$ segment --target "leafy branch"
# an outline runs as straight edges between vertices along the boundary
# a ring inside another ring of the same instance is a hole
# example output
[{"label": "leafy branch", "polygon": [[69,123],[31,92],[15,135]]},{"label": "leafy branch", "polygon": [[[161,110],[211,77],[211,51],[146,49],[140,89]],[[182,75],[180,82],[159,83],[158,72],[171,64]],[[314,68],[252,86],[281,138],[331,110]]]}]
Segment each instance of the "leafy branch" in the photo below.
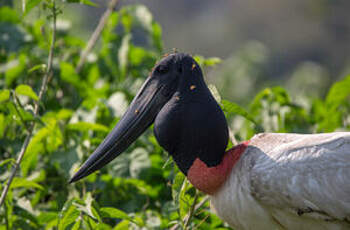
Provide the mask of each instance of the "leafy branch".
[{"label": "leafy branch", "polygon": [[[34,117],[38,116],[40,104],[47,87],[48,81],[52,74],[52,67],[54,52],[56,37],[56,19],[58,11],[55,4],[55,0],[53,0],[51,9],[52,11],[52,25],[53,25],[51,42],[50,47],[47,64],[48,63],[46,71],[44,75],[42,83],[39,94],[38,100],[35,100],[34,104]],[[32,138],[36,122],[34,119],[31,123],[28,129],[28,133],[21,147],[20,152],[16,161],[12,169],[11,173],[7,182],[1,194],[0,201],[0,208],[4,202],[12,182],[19,168],[24,155],[27,149],[28,145]]]},{"label": "leafy branch", "polygon": [[190,223],[190,221],[193,215],[194,215],[196,203],[197,203],[198,195],[198,191],[197,189],[195,195],[194,200],[190,208],[189,212],[187,216],[187,219],[184,220],[185,224],[184,225],[184,229],[187,229]]},{"label": "leafy branch", "polygon": [[101,17],[98,24],[96,28],[92,34],[85,48],[82,52],[78,63],[76,69],[75,69],[77,73],[79,73],[84,64],[86,59],[88,55],[91,51],[95,45],[100,36],[103,29],[106,24],[111,13],[112,13],[118,2],[118,0],[112,0],[109,5],[107,9]]},{"label": "leafy branch", "polygon": [[[204,206],[207,201],[209,200],[209,196],[205,196],[197,205],[197,202],[199,194],[197,190],[193,202],[190,208],[189,212],[183,219],[184,225],[184,229],[187,229],[191,219],[196,212],[203,206]],[[171,228],[171,230],[175,230],[179,228],[180,226],[180,224],[178,223]]]}]

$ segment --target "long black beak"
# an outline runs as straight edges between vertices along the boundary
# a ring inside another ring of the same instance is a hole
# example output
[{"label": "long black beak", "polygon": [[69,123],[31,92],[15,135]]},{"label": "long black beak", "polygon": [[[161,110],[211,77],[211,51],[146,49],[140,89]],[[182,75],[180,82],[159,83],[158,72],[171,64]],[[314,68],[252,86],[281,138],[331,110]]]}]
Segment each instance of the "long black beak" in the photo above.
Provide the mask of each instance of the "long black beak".
[{"label": "long black beak", "polygon": [[87,176],[97,170],[103,167],[127,149],[128,146],[132,143],[152,124],[156,116],[168,99],[162,92],[164,86],[152,78],[148,78],[130,105],[128,109],[121,119],[105,139],[88,159],[74,176],[70,179],[69,183],[77,181]]}]

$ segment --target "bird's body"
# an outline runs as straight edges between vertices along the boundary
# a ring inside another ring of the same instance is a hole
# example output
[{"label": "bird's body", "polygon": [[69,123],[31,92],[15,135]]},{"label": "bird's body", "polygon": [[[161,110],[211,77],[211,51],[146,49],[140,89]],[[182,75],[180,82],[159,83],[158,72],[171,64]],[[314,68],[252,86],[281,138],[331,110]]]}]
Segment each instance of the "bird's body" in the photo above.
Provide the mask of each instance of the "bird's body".
[{"label": "bird's body", "polygon": [[246,230],[251,229],[296,229],[300,230],[341,229],[350,229],[350,133],[344,132],[339,133],[317,134],[310,134],[306,135],[294,134],[263,133],[254,136],[231,171],[230,175],[224,184],[216,193],[211,196],[211,204],[217,215],[230,224],[233,228]]},{"label": "bird's body", "polygon": [[304,229],[308,230],[319,229],[350,229],[350,133],[340,133],[305,135],[291,134],[261,134],[225,153],[228,140],[228,128],[224,114],[205,83],[200,67],[191,56],[184,54],[172,54],[162,59],[155,67],[131,103],[127,111],[111,132],[73,177],[71,183],[78,180],[101,168],[123,152],[139,136],[153,123],[155,135],[159,144],[171,155],[179,168],[196,188],[211,195],[214,208],[219,216],[237,230],[262,229]]}]

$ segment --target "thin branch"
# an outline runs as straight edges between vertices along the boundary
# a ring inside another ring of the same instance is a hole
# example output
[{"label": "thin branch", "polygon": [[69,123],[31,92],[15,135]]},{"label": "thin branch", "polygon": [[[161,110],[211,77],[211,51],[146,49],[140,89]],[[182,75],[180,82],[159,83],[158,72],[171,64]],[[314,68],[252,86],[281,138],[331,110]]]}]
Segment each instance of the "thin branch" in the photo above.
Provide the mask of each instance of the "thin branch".
[{"label": "thin branch", "polygon": [[103,29],[111,13],[112,13],[118,2],[118,0],[111,0],[111,1],[107,9],[101,17],[97,26],[90,38],[85,48],[82,52],[78,63],[76,69],[75,69],[77,73],[79,73],[85,62],[88,55],[91,51],[95,45],[100,36]]},{"label": "thin branch", "polygon": [[238,145],[238,141],[236,139],[232,130],[231,129],[230,127],[229,130],[229,137],[232,142],[232,143],[234,146]]},{"label": "thin branch", "polygon": [[[50,47],[48,59],[48,66],[44,76],[39,94],[39,99],[35,102],[34,111],[34,117],[38,116],[40,104],[47,87],[48,81],[48,80],[52,74],[52,67],[54,50],[56,38],[56,18],[57,14],[56,9],[55,0],[53,0],[52,13],[53,11],[53,18],[52,22],[53,24],[53,29],[51,42]],[[26,137],[24,141],[17,159],[13,167],[9,178],[2,192],[0,199],[0,207],[2,206],[4,202],[9,189],[17,171],[19,168],[21,162],[26,151],[29,143],[32,137],[34,128],[35,126],[35,121],[32,121],[32,122],[29,127],[27,136]]]},{"label": "thin branch", "polygon": [[[205,196],[196,206],[195,204],[194,210],[193,210],[191,215],[192,215],[198,211],[209,199],[209,196]],[[185,222],[189,222],[190,217],[190,213],[189,213],[184,217],[183,222],[187,223]],[[176,230],[180,226],[179,224],[175,224],[171,229],[172,230]],[[193,203],[194,204],[196,203],[196,199]],[[192,206],[194,206],[193,204]]]},{"label": "thin branch", "polygon": [[184,229],[186,230],[189,224],[191,219],[195,212],[195,208],[199,194],[197,189],[194,197],[194,200],[190,208],[190,210],[188,214],[187,213],[188,218],[185,220]]},{"label": "thin branch", "polygon": [[194,227],[194,229],[198,229],[200,226],[200,225],[204,223],[210,215],[209,213],[208,215],[207,215],[202,219],[198,225]]},{"label": "thin branch", "polygon": [[28,131],[28,127],[26,122],[24,120],[18,108],[17,108],[18,106],[22,108],[23,108],[22,104],[20,103],[19,99],[15,93],[14,91],[13,93],[13,97],[16,103],[14,103],[14,107],[21,121],[21,122],[27,131]]}]

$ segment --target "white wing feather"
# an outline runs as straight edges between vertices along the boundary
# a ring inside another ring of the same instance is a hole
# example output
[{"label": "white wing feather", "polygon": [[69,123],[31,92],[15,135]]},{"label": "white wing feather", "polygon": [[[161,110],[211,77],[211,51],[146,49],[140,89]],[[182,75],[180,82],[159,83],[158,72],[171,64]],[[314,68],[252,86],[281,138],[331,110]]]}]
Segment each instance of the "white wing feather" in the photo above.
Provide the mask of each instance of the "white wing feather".
[{"label": "white wing feather", "polygon": [[266,133],[257,135],[252,138],[245,154],[245,159],[251,161],[250,177],[251,185],[251,193],[262,205],[266,205],[276,210],[288,210],[299,216],[305,215],[311,218],[320,218],[327,221],[344,221],[350,224],[350,133],[340,132],[339,133],[317,134],[302,135],[300,134],[288,134]]}]

